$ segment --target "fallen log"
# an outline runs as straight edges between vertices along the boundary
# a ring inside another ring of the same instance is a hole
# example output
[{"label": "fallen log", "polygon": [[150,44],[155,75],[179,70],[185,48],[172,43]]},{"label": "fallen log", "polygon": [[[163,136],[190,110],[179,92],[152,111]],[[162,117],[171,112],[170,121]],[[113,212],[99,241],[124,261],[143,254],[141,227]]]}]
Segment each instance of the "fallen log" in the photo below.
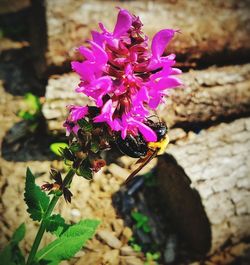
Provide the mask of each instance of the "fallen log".
[{"label": "fallen log", "polygon": [[192,248],[200,253],[205,253],[211,246],[210,254],[224,245],[229,240],[233,243],[239,242],[243,238],[250,236],[250,181],[249,168],[250,162],[249,158],[250,136],[250,118],[242,118],[228,124],[221,124],[215,127],[202,131],[198,134],[190,134],[187,139],[178,141],[167,149],[167,154],[159,158],[157,169],[157,176],[162,198],[166,204],[166,211],[171,211],[175,223],[180,232]]},{"label": "fallen log", "polygon": [[[180,88],[170,91],[165,105],[162,105],[158,112],[159,116],[166,121],[169,127],[183,123],[191,123],[215,121],[222,118],[245,115],[250,112],[250,64],[240,65],[241,66],[213,67],[206,70],[192,71],[186,73],[181,76],[186,88]],[[43,113],[48,122],[49,130],[62,130],[62,123],[67,114],[66,105],[71,104],[78,104],[82,105],[90,103],[88,98],[73,92],[79,82],[79,78],[75,73],[68,74],[53,76],[49,79],[46,91],[46,101],[43,107]]]},{"label": "fallen log", "polygon": [[[249,57],[250,44],[249,19],[250,7],[247,0],[238,1],[234,0],[225,2],[221,0],[217,1],[148,1],[123,1],[119,2],[119,7],[127,9],[136,15],[140,16],[145,26],[145,33],[151,38],[159,30],[165,28],[173,28],[180,29],[183,34],[177,34],[172,43],[167,49],[167,53],[173,52],[177,54],[178,61],[182,62],[181,66],[194,66],[196,62],[213,64],[217,63],[220,64],[224,61],[241,60],[244,58],[245,62]],[[86,40],[90,38],[90,31],[98,28],[98,22],[102,21],[106,25],[109,30],[113,30],[116,18],[116,10],[117,2],[113,1],[84,1],[78,0],[74,1],[66,0],[59,1],[55,0],[44,0],[44,4],[46,8],[44,15],[33,17],[34,23],[31,23],[32,30],[36,35],[32,41],[35,55],[38,59],[35,62],[39,74],[45,74],[46,68],[44,64],[50,67],[48,71],[51,73],[65,66],[69,68],[69,61],[76,57],[75,47],[83,44]],[[43,16],[47,26],[47,44],[44,40],[44,34],[38,26],[45,23],[40,23]],[[41,1],[32,1],[32,14],[41,9]]]}]

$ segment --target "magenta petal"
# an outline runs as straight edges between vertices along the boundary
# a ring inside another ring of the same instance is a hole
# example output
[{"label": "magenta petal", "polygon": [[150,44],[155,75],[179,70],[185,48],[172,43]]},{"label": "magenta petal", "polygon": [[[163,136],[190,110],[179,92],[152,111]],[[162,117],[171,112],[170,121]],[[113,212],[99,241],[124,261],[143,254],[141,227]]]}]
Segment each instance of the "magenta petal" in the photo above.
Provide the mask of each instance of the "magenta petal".
[{"label": "magenta petal", "polygon": [[100,65],[105,65],[108,60],[108,56],[107,54],[102,47],[95,43],[96,42],[90,41],[91,45],[92,45],[92,49],[96,60],[96,64],[97,63]]},{"label": "magenta petal", "polygon": [[81,119],[85,117],[88,113],[88,107],[86,106],[72,106],[68,107],[70,108],[70,113],[71,121],[76,122]]},{"label": "magenta petal", "polygon": [[104,42],[103,38],[103,35],[100,33],[96,31],[92,31],[91,33],[93,41],[100,46],[103,47],[103,40]]},{"label": "magenta petal", "polygon": [[90,82],[90,81],[94,79],[93,66],[89,61],[81,62],[74,61],[72,62],[71,63],[72,69],[80,75],[82,79]]},{"label": "magenta petal", "polygon": [[118,15],[117,21],[114,29],[113,36],[115,37],[119,37],[125,33],[129,30],[132,24],[132,17],[130,13],[127,10],[121,9]]},{"label": "magenta petal", "polygon": [[157,141],[157,137],[155,132],[149,127],[143,123],[135,120],[133,121],[136,125],[137,123],[138,129],[141,133],[145,139],[146,141],[151,142],[155,142]]},{"label": "magenta petal", "polygon": [[83,46],[80,46],[78,49],[78,50],[81,54],[82,55],[88,60],[93,61],[94,61],[94,59],[93,52],[89,49]]},{"label": "magenta petal", "polygon": [[152,41],[151,50],[152,48],[152,53],[154,57],[159,58],[163,53],[170,40],[173,38],[174,34],[177,31],[170,29],[165,29],[160,31],[154,36],[154,37]]},{"label": "magenta petal", "polygon": [[173,88],[178,86],[182,84],[182,83],[178,78],[170,76],[170,77],[165,78],[161,78],[158,82],[155,83],[155,88],[158,90],[165,90],[163,89]]}]

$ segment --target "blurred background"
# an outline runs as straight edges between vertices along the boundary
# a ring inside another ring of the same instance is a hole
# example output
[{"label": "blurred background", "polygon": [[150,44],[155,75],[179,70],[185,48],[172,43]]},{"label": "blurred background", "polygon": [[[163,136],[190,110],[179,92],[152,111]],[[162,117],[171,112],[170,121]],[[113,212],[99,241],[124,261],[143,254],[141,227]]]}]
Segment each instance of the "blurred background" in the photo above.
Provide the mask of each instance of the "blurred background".
[{"label": "blurred background", "polygon": [[[134,182],[125,188],[120,186],[126,178],[136,167],[134,159],[119,155],[115,151],[107,157],[108,165],[90,182],[77,176],[72,184],[73,200],[71,205],[61,202],[56,209],[70,222],[76,222],[83,218],[96,218],[102,221],[96,235],[75,258],[62,264],[92,265],[107,264],[151,265],[156,264],[250,264],[250,62],[250,0],[209,1],[159,0],[90,1],[78,0],[0,0],[0,139],[1,147],[0,170],[0,250],[5,245],[13,232],[21,222],[26,222],[27,236],[22,245],[25,252],[29,251],[38,226],[29,220],[23,200],[24,176],[28,165],[36,175],[38,184],[43,184],[48,178],[50,166],[64,171],[63,162],[50,149],[52,143],[67,141],[62,124],[67,114],[65,106],[69,104],[86,104],[89,100],[73,92],[79,81],[78,76],[71,72],[70,61],[78,58],[75,48],[85,43],[90,37],[90,30],[98,30],[98,22],[102,22],[111,32],[115,24],[118,6],[126,9],[140,17],[144,25],[144,31],[151,39],[157,31],[167,28],[180,29],[181,33],[177,34],[164,53],[176,53],[176,66],[182,69],[184,86],[170,92],[166,103],[158,111],[158,116],[167,123],[171,142],[165,154],[148,165]],[[42,244],[48,243],[51,237],[47,235]]]}]

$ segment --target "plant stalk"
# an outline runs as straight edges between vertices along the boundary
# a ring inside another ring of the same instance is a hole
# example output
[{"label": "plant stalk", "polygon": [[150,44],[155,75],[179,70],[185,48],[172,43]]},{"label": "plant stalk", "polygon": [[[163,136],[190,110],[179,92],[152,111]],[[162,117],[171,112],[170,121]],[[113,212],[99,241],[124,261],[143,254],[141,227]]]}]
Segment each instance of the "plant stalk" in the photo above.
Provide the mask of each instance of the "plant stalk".
[{"label": "plant stalk", "polygon": [[[55,195],[54,196],[51,200],[46,211],[42,220],[38,231],[33,244],[26,264],[29,265],[31,265],[34,260],[36,254],[41,241],[43,236],[46,229],[46,224],[45,219],[47,219],[51,214],[56,204],[61,196]],[[63,182],[65,186],[69,185],[70,184],[75,173],[76,172],[72,169],[71,168],[65,177]]]}]

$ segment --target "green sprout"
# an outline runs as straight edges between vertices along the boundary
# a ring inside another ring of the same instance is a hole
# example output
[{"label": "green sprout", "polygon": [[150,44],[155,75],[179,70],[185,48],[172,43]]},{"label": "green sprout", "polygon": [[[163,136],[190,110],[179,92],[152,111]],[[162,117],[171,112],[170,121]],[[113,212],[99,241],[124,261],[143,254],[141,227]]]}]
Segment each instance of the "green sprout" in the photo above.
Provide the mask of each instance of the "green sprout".
[{"label": "green sprout", "polygon": [[136,227],[140,229],[141,228],[145,233],[149,233],[151,231],[151,227],[149,226],[148,221],[149,220],[147,216],[137,211],[135,211],[131,213],[132,218],[134,219],[136,223]]},{"label": "green sprout", "polygon": [[132,248],[135,252],[141,252],[142,251],[142,247],[138,244],[135,242],[135,238],[133,237],[132,236],[129,240],[129,243]]},{"label": "green sprout", "polygon": [[38,97],[34,95],[31,93],[26,93],[24,97],[24,102],[25,100],[26,107],[24,110],[20,110],[18,113],[18,116],[25,120],[31,121],[35,121],[41,114],[42,105]]},{"label": "green sprout", "polygon": [[159,260],[160,256],[161,256],[160,253],[161,252],[150,253],[152,252],[147,252],[146,255],[146,263],[145,261],[144,265],[156,265],[160,264],[156,261]]}]

